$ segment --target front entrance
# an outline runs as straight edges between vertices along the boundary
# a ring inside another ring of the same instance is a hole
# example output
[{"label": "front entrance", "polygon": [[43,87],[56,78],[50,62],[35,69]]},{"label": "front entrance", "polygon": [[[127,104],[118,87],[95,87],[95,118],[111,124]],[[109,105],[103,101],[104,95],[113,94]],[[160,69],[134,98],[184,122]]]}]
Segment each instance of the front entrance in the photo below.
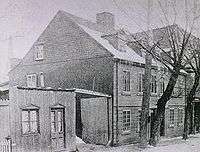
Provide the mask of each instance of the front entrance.
[{"label": "front entrance", "polygon": [[65,148],[65,134],[64,117],[64,108],[52,108],[51,111],[51,141],[52,149],[56,151],[59,150],[61,150]]}]

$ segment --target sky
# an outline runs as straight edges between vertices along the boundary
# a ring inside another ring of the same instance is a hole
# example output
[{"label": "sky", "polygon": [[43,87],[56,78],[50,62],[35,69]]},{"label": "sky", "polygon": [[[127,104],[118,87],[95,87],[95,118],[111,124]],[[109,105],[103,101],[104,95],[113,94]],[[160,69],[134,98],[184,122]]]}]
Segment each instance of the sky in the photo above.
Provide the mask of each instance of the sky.
[{"label": "sky", "polygon": [[[49,23],[57,12],[59,10],[63,10],[69,13],[91,20],[95,22],[96,13],[106,11],[113,13],[115,16],[116,24],[117,28],[124,28],[128,29],[132,32],[136,32],[142,29],[146,29],[147,7],[147,0],[0,0],[0,83],[8,79],[7,75],[9,63],[8,62],[9,56],[21,58],[27,53],[34,42],[39,36]],[[163,12],[157,0],[151,0],[153,3],[152,7],[151,22],[152,26],[156,24],[161,21],[160,17]],[[181,17],[183,10],[183,2],[186,0],[176,0],[176,11]],[[171,6],[167,13],[173,16],[174,12]],[[167,6],[165,2],[167,0],[160,0],[162,3],[164,9]],[[174,5],[173,0],[168,0],[170,6]],[[192,0],[189,0],[189,5],[192,5]],[[9,38],[12,37],[12,40]]]}]

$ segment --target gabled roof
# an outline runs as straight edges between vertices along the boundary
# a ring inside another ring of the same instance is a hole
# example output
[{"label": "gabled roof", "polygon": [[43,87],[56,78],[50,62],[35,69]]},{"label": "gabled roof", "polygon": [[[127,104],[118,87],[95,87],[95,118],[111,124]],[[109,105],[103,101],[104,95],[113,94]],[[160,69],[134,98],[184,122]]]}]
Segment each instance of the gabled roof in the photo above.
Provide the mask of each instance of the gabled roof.
[{"label": "gabled roof", "polygon": [[114,55],[114,58],[116,58],[129,61],[141,63],[145,63],[145,59],[137,54],[136,52],[126,45],[125,45],[124,49],[126,50],[124,51],[120,51],[113,47],[109,42],[109,41],[102,37],[103,35],[103,33],[89,29],[88,27],[82,25],[78,25],[93,38],[105,48],[112,54]]},{"label": "gabled roof", "polygon": [[118,31],[114,29],[106,29],[106,28],[101,26],[96,23],[90,21],[76,16],[71,14],[64,11],[60,11],[57,13],[60,13],[65,16],[70,18],[73,21],[87,33],[101,45],[108,51],[115,56],[113,57],[115,58],[125,60],[133,62],[143,63],[143,64],[145,63],[145,59],[137,54],[135,51],[126,45],[125,48],[126,51],[122,51],[118,50],[112,46],[113,45],[109,43],[109,41],[102,37],[106,33],[117,33]]},{"label": "gabled roof", "polygon": [[[113,28],[109,29],[89,20],[81,18],[71,14],[64,11],[58,11],[57,13],[47,27],[48,29],[49,27],[49,26],[57,17],[62,23],[62,19],[65,20],[69,20],[73,22],[90,36],[106,50],[111,54],[115,57],[114,58],[125,60],[133,62],[138,62],[144,64],[144,58],[139,56],[135,51],[127,46],[125,46],[126,51],[121,52],[123,51],[118,50],[115,48],[104,38],[102,36],[106,34],[111,34],[119,32]],[[33,46],[32,46],[28,53],[24,56],[20,63],[11,70],[10,72],[20,65],[22,65],[25,58],[29,53]],[[44,32],[46,30],[45,28]],[[41,36],[43,34],[42,32]],[[38,40],[40,38],[39,36]]]}]

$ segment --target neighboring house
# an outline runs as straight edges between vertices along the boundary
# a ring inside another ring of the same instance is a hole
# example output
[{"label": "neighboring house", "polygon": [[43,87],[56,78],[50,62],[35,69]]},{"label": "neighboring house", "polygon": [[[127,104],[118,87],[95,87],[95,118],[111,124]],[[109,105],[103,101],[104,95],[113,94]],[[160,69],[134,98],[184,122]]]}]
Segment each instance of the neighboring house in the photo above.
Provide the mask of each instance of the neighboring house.
[{"label": "neighboring house", "polygon": [[5,81],[7,82],[0,83],[0,91],[10,90],[9,89],[9,81]]},{"label": "neighboring house", "polygon": [[[96,23],[86,20],[70,14],[63,11],[59,11],[19,64],[11,70],[9,74],[10,82],[10,100],[12,105],[17,100],[22,107],[25,102],[19,101],[17,96],[14,96],[16,87],[35,88],[42,90],[46,88],[59,88],[63,89],[76,88],[101,92],[112,96],[113,106],[106,112],[112,114],[112,121],[109,121],[111,128],[109,128],[111,134],[109,139],[113,139],[115,144],[133,143],[139,141],[139,137],[140,123],[139,125],[142,97],[143,79],[145,59],[138,53],[139,49],[135,51],[126,45],[122,39],[126,39],[127,35],[121,30],[115,30],[115,18],[111,13],[105,12],[97,14],[97,19]],[[177,91],[174,92],[174,96],[167,105],[165,118],[163,120],[161,128],[161,135],[172,136],[182,135],[183,128],[184,106],[184,99],[183,94],[176,97],[176,93],[182,90],[182,77],[177,84]],[[166,86],[169,74],[164,68],[159,69],[155,61],[153,62],[152,73],[150,111],[149,126],[155,110],[157,101]],[[76,102],[76,135],[83,138],[86,133],[81,123],[84,120],[89,123],[90,118],[85,117],[81,110],[86,106],[89,107],[87,111],[93,111],[94,115],[98,112],[91,108],[92,105],[98,109],[98,104],[92,104],[86,105],[82,102]],[[16,130],[11,133],[12,141],[19,143],[17,136],[22,136],[22,128],[18,128],[18,133]],[[101,132],[101,129],[98,125],[94,126],[95,122],[98,123],[97,118],[91,125]],[[12,108],[17,111],[20,116],[20,109],[17,105]],[[84,141],[92,142],[90,139],[95,138],[95,134],[89,139]],[[38,106],[35,100],[33,105]],[[46,97],[44,102],[49,102]],[[27,137],[32,136],[27,133]],[[21,117],[16,115],[17,119]],[[16,120],[21,122],[21,119]],[[11,121],[12,125],[15,123]],[[92,128],[86,128],[90,130]]]},{"label": "neighboring house", "polygon": [[0,91],[0,131],[1,129],[0,134],[0,151],[4,150],[2,149],[4,148],[5,151],[6,149],[4,147],[5,147],[6,141],[6,136],[7,138],[10,134],[10,130],[9,125],[10,125],[9,112],[9,94],[8,90],[3,90],[5,91]]}]

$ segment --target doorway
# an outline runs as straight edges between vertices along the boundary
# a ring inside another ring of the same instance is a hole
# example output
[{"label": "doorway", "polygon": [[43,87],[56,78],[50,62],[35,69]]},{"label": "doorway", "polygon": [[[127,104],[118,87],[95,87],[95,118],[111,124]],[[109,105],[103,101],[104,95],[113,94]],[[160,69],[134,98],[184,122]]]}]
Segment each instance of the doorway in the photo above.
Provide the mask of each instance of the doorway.
[{"label": "doorway", "polygon": [[64,119],[65,121],[64,116],[64,108],[52,108],[51,111],[51,141],[52,149],[58,151],[56,150],[61,150],[65,148],[65,128]]}]

